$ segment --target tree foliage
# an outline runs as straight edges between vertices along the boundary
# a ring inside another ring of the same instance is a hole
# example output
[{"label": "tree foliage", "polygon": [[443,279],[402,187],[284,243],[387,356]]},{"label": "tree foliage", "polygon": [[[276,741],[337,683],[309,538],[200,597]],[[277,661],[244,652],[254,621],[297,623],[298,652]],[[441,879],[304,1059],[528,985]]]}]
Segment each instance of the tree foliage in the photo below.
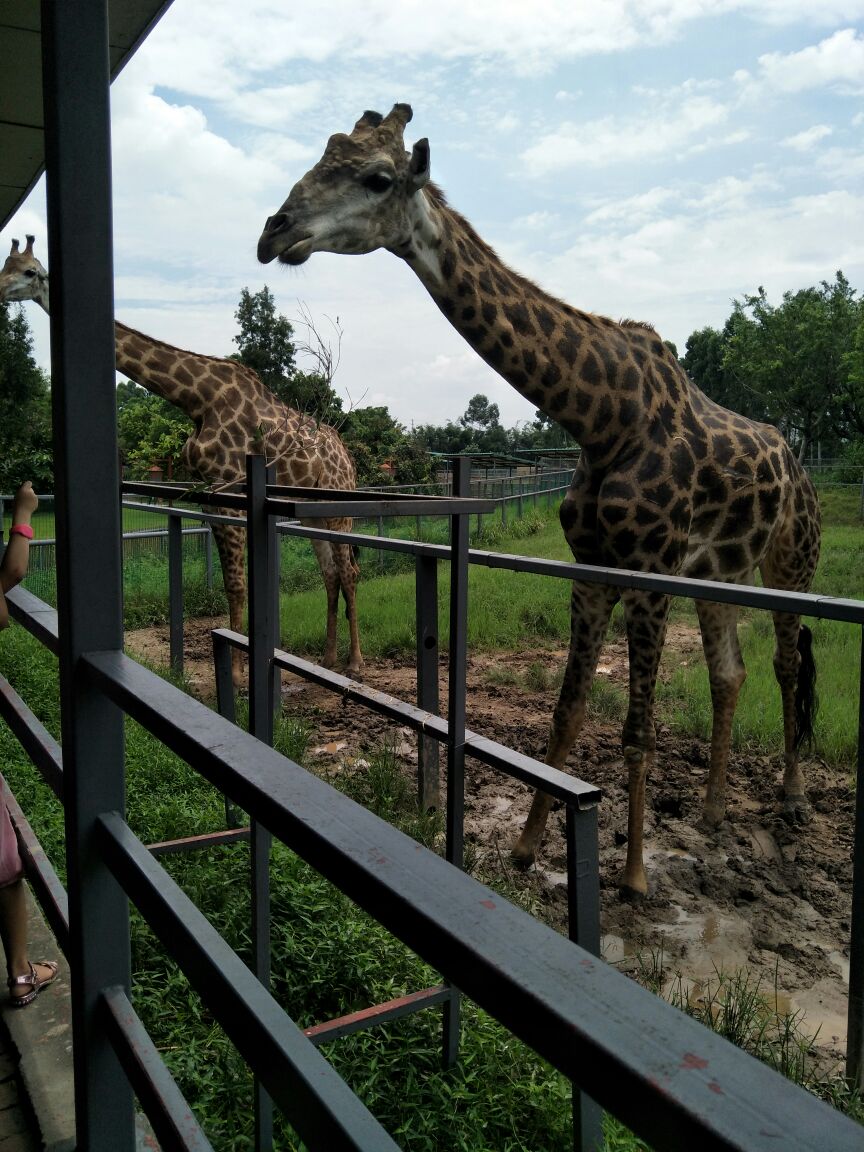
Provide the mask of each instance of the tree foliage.
[{"label": "tree foliage", "polygon": [[181,451],[194,426],[190,418],[176,406],[130,381],[124,381],[117,385],[118,439],[122,462],[135,474],[145,478],[150,465],[157,464],[167,472],[169,460],[172,477],[185,478],[181,462]]},{"label": "tree foliage", "polygon": [[697,385],[719,403],[752,418],[777,424],[803,455],[816,440],[834,451],[864,432],[863,337],[859,335],[864,319],[864,306],[840,270],[833,282],[823,281],[817,286],[784,293],[780,305],[771,304],[763,287],[733,304],[733,309],[721,332],[707,327],[692,333],[687,342],[683,365]]},{"label": "tree foliage", "polygon": [[0,304],[0,491],[13,492],[25,479],[30,479],[39,491],[53,491],[53,458],[51,432],[51,411],[49,381],[38,367],[32,355],[32,337],[23,309]]},{"label": "tree foliage", "polygon": [[283,314],[277,313],[273,294],[266,285],[259,291],[253,294],[244,286],[235,316],[241,331],[232,338],[239,350],[236,358],[256,373],[264,384],[287,405],[330,425],[337,421],[343,405],[332,386],[332,376],[338,361],[331,353],[329,345],[318,333],[310,317],[304,313],[303,322],[310,331],[310,339],[302,346],[312,357],[313,371],[304,371],[297,367],[296,358],[298,349],[294,326]]}]

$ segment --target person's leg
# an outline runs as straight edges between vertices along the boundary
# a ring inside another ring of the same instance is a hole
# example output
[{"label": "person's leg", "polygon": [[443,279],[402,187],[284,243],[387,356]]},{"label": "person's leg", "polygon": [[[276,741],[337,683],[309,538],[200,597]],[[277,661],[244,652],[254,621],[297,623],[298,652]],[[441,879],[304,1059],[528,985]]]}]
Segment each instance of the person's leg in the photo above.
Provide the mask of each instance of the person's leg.
[{"label": "person's leg", "polygon": [[[0,888],[0,931],[7,962],[7,973],[10,980],[23,976],[31,976],[31,964],[28,957],[27,939],[28,931],[28,915],[26,895],[23,879],[19,879],[12,883]],[[57,970],[56,964],[41,962],[32,964],[37,983],[10,984],[10,994],[14,1000],[30,995],[40,985],[52,980]]]}]

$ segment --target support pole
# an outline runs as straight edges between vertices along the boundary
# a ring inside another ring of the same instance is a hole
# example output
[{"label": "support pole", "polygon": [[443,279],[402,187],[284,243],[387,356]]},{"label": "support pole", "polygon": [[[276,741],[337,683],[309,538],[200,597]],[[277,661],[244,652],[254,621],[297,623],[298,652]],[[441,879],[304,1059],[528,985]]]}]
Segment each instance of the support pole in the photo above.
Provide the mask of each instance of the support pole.
[{"label": "support pole", "polygon": [[[268,746],[273,744],[272,671],[275,642],[274,599],[272,580],[274,571],[275,529],[273,521],[266,508],[266,485],[275,468],[268,469],[263,456],[246,456],[247,482],[248,602],[250,655],[249,660],[249,731]],[[270,982],[270,887],[269,864],[272,835],[257,820],[250,822],[251,838],[252,937],[253,969],[261,983],[269,990]],[[256,1078],[254,1089],[255,1101],[255,1152],[270,1152],[273,1146],[273,1102]]]},{"label": "support pole", "polygon": [[[464,791],[468,584],[469,562],[469,517],[466,513],[451,516],[450,631],[449,648],[446,831],[446,859],[461,869],[464,861]],[[460,994],[454,986],[451,997],[444,1007],[444,1066],[452,1066],[458,1058],[460,1019]],[[470,493],[470,457],[459,457],[454,460],[454,496],[465,497]]]},{"label": "support pole", "polygon": [[[597,810],[594,806],[581,811],[574,804],[568,804],[566,811],[566,830],[568,885],[568,930],[570,939],[600,959],[599,860]],[[574,1152],[599,1152],[604,1146],[602,1127],[602,1109],[588,1096],[574,1085],[572,1093]]]},{"label": "support pole", "polygon": [[[437,561],[432,557],[418,556],[416,560],[416,624],[417,704],[423,710],[437,714],[440,705],[439,694],[438,659],[439,655]],[[437,810],[440,806],[440,774],[439,741],[420,732],[418,739],[418,801],[422,811]]]},{"label": "support pole", "polygon": [[47,184],[48,249],[51,274],[52,397],[56,501],[59,654],[72,996],[76,1146],[89,1152],[133,1152],[135,1141],[132,1091],[108,1039],[100,1008],[102,989],[119,985],[128,995],[130,984],[129,913],[127,899],[100,858],[94,836],[97,818],[106,811],[125,812],[123,716],[79,670],[84,652],[119,651],[123,647],[120,488],[116,434],[111,195],[108,24],[106,0],[59,4],[43,0],[41,14]]},{"label": "support pole", "polygon": [[864,1089],[864,627],[862,627],[859,685],[858,737],[855,812],[855,829],[853,863],[852,902],[850,940],[850,966],[848,1003],[846,1075],[851,1087],[860,1091]]},{"label": "support pole", "polygon": [[183,556],[182,517],[169,515],[168,520],[169,613],[169,643],[170,667],[175,674],[182,675],[184,666],[183,591]]}]

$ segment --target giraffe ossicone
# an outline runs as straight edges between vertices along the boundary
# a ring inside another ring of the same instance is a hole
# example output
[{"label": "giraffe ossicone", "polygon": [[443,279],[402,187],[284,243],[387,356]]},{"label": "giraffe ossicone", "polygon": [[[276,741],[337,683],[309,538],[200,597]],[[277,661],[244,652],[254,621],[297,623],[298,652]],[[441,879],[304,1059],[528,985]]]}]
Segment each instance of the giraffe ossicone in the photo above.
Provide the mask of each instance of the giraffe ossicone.
[{"label": "giraffe ossicone", "polygon": [[[651,325],[616,321],[573,308],[507,267],[430,180],[430,147],[423,138],[406,151],[402,134],[412,115],[410,106],[398,103],[385,117],[365,112],[349,134],[331,135],[320,161],[295,184],[281,208],[267,222],[258,243],[258,259],[298,265],[317,251],[362,253],[385,247],[411,266],[443,314],[479,355],[534,405],[569,431],[582,446],[581,458],[559,516],[577,562],[749,584],[758,567],[767,586],[798,591],[809,589],[818,558],[820,535],[819,507],[812,484],[776,428],[754,422],[720,407],[696,388]],[[670,599],[655,593],[576,582],[572,594],[570,647],[563,684],[551,723],[546,762],[561,769],[583,722],[587,698],[612,608],[619,599],[623,602],[630,655],[629,701],[622,744],[629,789],[627,856],[621,884],[623,894],[639,896],[648,891],[642,853],[646,777],[655,765],[654,694]],[[710,770],[705,801],[705,822],[715,826],[725,814],[726,774],[734,710],[745,672],[738,643],[735,606],[696,601],[712,694],[713,716]],[[784,727],[784,789],[790,817],[805,818],[807,805],[797,753],[812,731],[814,667],[809,632],[795,615],[777,613],[774,667],[781,693]],[[537,792],[513,856],[523,864],[534,860],[551,806],[550,798]]]},{"label": "giraffe ossicone", "polygon": [[[238,361],[206,356],[182,350],[115,322],[116,368],[130,379],[181,408],[193,421],[195,428],[182,449],[183,465],[215,490],[245,479],[245,455],[262,452],[276,466],[277,484],[314,489],[353,490],[356,486],[356,465],[336,429],[288,406],[266,388],[255,373]],[[358,674],[363,668],[356,608],[356,587],[360,572],[349,544],[315,540],[311,542],[327,592],[327,622],[323,663],[330,668],[336,663],[339,592],[345,601],[350,637],[348,671]],[[16,239],[0,273],[0,302],[34,300],[49,312],[49,275],[33,252],[34,237],[29,236],[23,253]],[[232,630],[242,632],[246,600],[245,527],[213,524],[223,575]],[[345,519],[302,521],[305,525],[350,533],[353,520]],[[239,682],[240,662],[234,659],[234,679]]]}]

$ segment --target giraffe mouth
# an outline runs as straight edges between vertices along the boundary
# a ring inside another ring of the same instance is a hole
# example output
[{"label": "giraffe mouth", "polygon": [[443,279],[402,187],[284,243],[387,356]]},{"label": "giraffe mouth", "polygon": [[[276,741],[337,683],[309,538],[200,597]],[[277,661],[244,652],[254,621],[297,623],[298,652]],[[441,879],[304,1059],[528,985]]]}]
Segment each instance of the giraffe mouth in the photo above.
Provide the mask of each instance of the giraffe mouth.
[{"label": "giraffe mouth", "polygon": [[295,240],[282,249],[278,254],[278,262],[294,266],[302,264],[311,256],[313,249],[313,238],[310,233]]}]

